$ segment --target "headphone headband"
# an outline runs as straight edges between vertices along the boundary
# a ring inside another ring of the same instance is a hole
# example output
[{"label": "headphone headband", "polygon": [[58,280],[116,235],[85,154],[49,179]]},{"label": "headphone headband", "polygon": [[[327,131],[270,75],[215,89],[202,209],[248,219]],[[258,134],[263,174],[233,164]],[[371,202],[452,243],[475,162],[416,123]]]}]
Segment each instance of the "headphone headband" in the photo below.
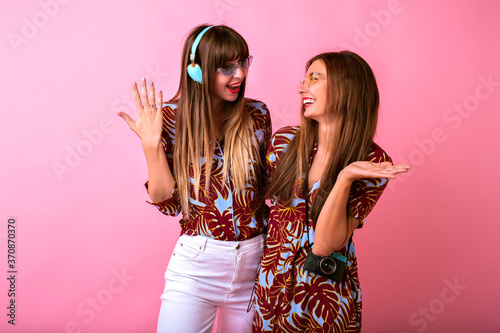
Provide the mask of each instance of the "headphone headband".
[{"label": "headphone headband", "polygon": [[193,43],[191,51],[190,58],[191,62],[194,62],[196,50],[199,43],[202,37],[212,26],[208,26],[198,35]]}]

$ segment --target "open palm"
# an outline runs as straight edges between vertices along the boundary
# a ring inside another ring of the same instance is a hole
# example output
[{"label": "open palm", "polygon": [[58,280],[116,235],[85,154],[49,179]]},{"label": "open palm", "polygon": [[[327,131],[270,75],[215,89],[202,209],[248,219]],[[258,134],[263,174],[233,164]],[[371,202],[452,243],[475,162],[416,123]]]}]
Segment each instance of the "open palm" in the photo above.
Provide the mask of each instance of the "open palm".
[{"label": "open palm", "polygon": [[133,84],[133,93],[137,109],[137,119],[134,121],[126,112],[120,112],[117,114],[126,121],[132,131],[136,133],[141,139],[144,145],[152,146],[156,145],[161,141],[161,137],[163,125],[162,105],[163,101],[162,92],[160,91],[156,100],[155,95],[154,83],[150,83],[150,88],[148,94],[147,84],[144,78],[141,83],[141,92],[140,94],[136,83]]}]

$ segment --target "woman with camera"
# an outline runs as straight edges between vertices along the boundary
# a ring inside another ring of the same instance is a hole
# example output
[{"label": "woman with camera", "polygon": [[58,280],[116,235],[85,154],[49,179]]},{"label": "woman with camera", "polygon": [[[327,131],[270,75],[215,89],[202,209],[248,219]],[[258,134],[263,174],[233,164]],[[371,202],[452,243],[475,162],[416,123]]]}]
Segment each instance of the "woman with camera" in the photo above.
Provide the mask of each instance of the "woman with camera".
[{"label": "woman with camera", "polygon": [[274,134],[266,156],[266,162],[270,179],[266,196],[272,200],[266,246],[255,288],[256,307],[253,325],[253,332],[295,332],[312,330],[316,332],[359,332],[361,327],[361,297],[355,250],[352,235],[355,229],[363,226],[364,221],[387,185],[388,180],[412,168],[408,165],[393,165],[390,158],[373,140],[378,119],[379,96],[375,78],[368,64],[357,54],[346,51],[319,54],[307,62],[305,77],[298,88],[302,103],[301,126],[282,128]]}]

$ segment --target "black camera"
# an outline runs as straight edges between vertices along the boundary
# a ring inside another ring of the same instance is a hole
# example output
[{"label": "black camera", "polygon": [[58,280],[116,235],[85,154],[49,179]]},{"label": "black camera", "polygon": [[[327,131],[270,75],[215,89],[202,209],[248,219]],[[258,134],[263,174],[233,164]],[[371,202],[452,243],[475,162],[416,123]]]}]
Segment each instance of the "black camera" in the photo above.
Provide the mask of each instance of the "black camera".
[{"label": "black camera", "polygon": [[338,282],[342,282],[346,265],[347,258],[338,252],[334,252],[328,256],[317,256],[313,254],[312,249],[309,249],[304,265],[305,269],[331,279]]}]

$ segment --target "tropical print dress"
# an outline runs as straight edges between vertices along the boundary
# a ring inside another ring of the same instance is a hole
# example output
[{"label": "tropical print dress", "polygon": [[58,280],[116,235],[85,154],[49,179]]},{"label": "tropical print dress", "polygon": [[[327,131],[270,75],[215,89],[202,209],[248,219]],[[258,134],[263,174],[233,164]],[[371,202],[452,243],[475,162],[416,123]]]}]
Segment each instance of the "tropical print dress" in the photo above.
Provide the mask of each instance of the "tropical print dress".
[{"label": "tropical print dress", "polygon": [[[199,198],[195,199],[193,178],[191,183],[190,210],[189,219],[186,215],[179,221],[181,228],[181,233],[192,236],[199,235],[217,240],[228,241],[240,241],[252,238],[266,231],[268,208],[265,204],[262,188],[264,184],[264,176],[265,172],[261,172],[261,179],[256,179],[248,183],[245,190],[237,191],[228,174],[227,181],[223,182],[223,157],[224,143],[223,139],[217,142],[212,161],[212,172],[210,181],[211,185],[209,191],[199,191]],[[270,115],[266,105],[258,100],[245,99],[244,108],[251,116],[253,122],[254,132],[263,157],[272,133]],[[163,127],[162,144],[171,170],[173,170],[173,146],[175,142],[175,113],[177,108],[176,104],[163,104]],[[161,202],[152,202],[162,213],[172,216],[177,216],[181,211],[178,189],[174,187],[171,198]],[[204,184],[206,175],[203,165],[200,184]],[[249,160],[249,167],[256,164]],[[194,175],[192,168],[189,174]]]},{"label": "tropical print dress", "polygon": [[[275,198],[271,199],[271,204],[266,247],[256,281],[255,291],[256,297],[256,306],[252,332],[359,332],[361,325],[361,297],[354,243],[350,245],[346,270],[342,284],[304,269],[304,264],[309,246],[309,240],[314,243],[314,222],[309,219],[309,231],[305,219],[305,201],[303,192],[297,190],[300,179],[294,186],[295,191],[291,206],[285,206]],[[353,183],[349,198],[352,216],[360,221],[360,227],[387,185],[387,179],[362,179]],[[289,143],[295,137],[298,127],[286,127],[277,131],[272,138],[266,157],[267,168],[270,175],[285,152]],[[379,147],[374,144],[367,160],[375,162],[391,161],[389,156]],[[308,195],[310,206],[320,185],[321,179],[312,186]],[[348,246],[338,251],[346,256]],[[315,146],[312,157],[317,152]]]}]

